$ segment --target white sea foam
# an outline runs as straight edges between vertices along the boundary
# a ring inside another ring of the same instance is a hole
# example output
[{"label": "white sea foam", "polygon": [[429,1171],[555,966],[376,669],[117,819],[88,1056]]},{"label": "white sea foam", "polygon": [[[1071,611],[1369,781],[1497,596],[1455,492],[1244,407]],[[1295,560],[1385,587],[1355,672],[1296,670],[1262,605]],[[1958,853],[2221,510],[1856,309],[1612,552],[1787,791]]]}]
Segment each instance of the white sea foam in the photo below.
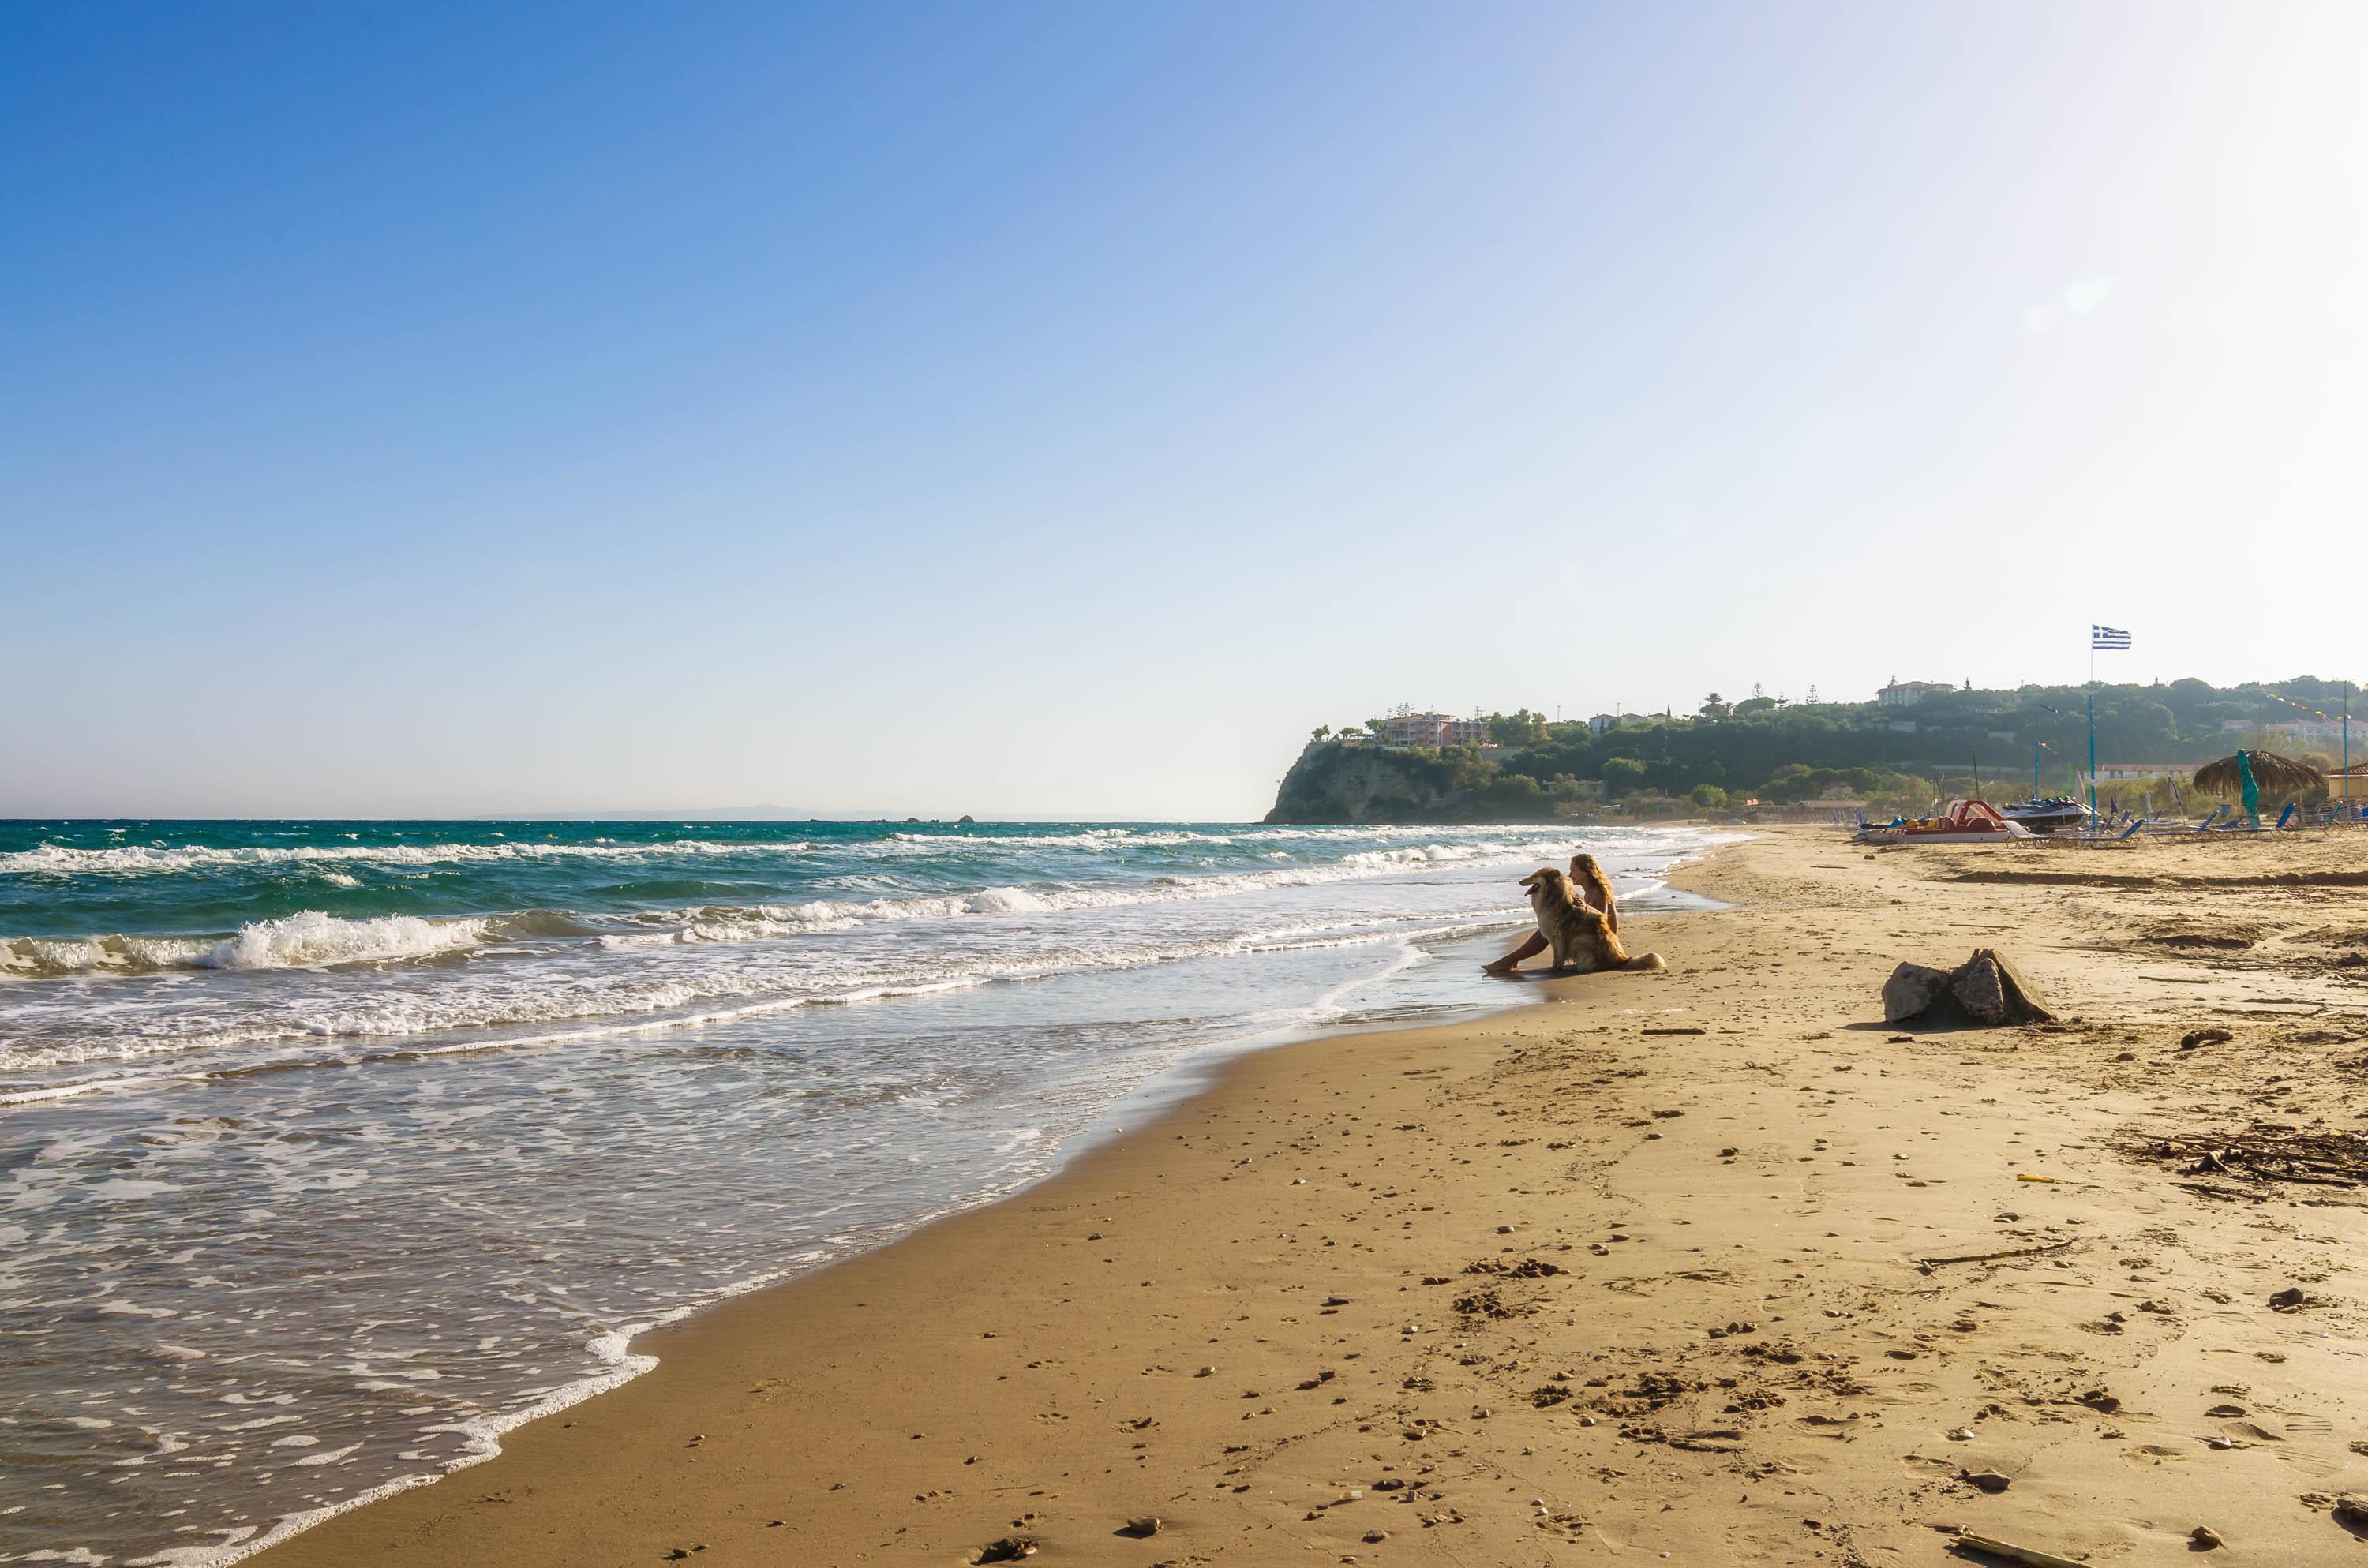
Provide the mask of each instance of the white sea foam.
[{"label": "white sea foam", "polygon": [[20,937],[0,943],[0,970],[27,977],[54,977],[95,973],[138,974],[171,970],[302,968],[412,960],[465,950],[486,940],[496,922],[480,918],[433,920],[406,915],[347,919],[317,911],[302,911],[285,917],[250,923],[227,938],[155,937],[117,935],[63,939]]},{"label": "white sea foam", "polygon": [[1414,868],[1497,859],[1549,858],[1570,854],[1577,841],[1558,838],[1518,843],[1433,844],[1351,853],[1332,863],[1201,876],[1164,876],[1135,884],[999,886],[965,892],[746,906],[707,906],[622,916],[627,930],[604,929],[600,918],[548,910],[443,921],[400,915],[347,919],[313,910],[247,926],[227,940],[109,936],[61,939],[18,938],[0,944],[0,970],[28,976],[145,972],[167,969],[304,967],[438,957],[525,937],[598,936],[619,948],[676,942],[727,942],[776,939],[882,921],[909,922],[1133,906],[1390,876]]},{"label": "white sea foam", "polygon": [[0,875],[65,877],[92,875],[139,876],[243,867],[354,863],[410,867],[461,863],[582,858],[621,859],[797,854],[808,847],[803,843],[674,841],[640,843],[505,841],[497,844],[427,843],[415,845],[183,846],[176,847],[130,846],[94,848],[51,845],[0,854]]},{"label": "white sea foam", "polygon": [[[788,974],[733,968],[683,980],[617,981],[571,987],[533,986],[515,991],[379,996],[314,1012],[292,1023],[277,1016],[174,1036],[85,1039],[48,1045],[17,1044],[0,1062],[16,1070],[85,1068],[176,1055],[309,1040],[324,1041],[327,1053],[243,1063],[228,1072],[318,1062],[344,1065],[394,1055],[420,1057],[574,1043],[607,1036],[690,1028],[813,1006],[846,1006],[1094,971],[1123,970],[1229,954],[1401,943],[1505,925],[1505,911],[1477,911],[1443,925],[1342,923],[1328,930],[1304,926],[1260,926],[1217,936],[1086,948],[1071,946],[906,971],[892,977],[857,978],[861,971],[806,966]],[[0,1107],[155,1085],[184,1074],[100,1077],[0,1091]],[[367,1041],[392,1038],[414,1041],[393,1050],[356,1050]]]},{"label": "white sea foam", "polygon": [[231,969],[303,967],[414,959],[461,950],[485,940],[491,923],[484,919],[433,920],[409,915],[390,915],[361,919],[340,918],[317,911],[302,911],[285,918],[252,923],[208,953],[206,967]]},{"label": "white sea foam", "polygon": [[[1296,843],[1316,848],[1336,844],[1469,835],[1489,830],[1377,826],[1373,827],[1249,827],[1221,832],[1179,828],[1101,827],[1064,833],[1019,834],[952,830],[937,833],[895,833],[882,838],[816,845],[810,841],[722,841],[694,838],[627,842],[503,840],[495,843],[428,842],[393,845],[122,846],[94,847],[48,844],[0,854],[0,875],[58,877],[155,875],[249,867],[380,865],[398,867],[569,859],[621,860],[811,855],[819,851],[851,858],[975,855],[981,851],[1089,850],[1108,855],[1144,848]],[[1432,858],[1453,857],[1460,846],[1434,842],[1426,852]]]}]

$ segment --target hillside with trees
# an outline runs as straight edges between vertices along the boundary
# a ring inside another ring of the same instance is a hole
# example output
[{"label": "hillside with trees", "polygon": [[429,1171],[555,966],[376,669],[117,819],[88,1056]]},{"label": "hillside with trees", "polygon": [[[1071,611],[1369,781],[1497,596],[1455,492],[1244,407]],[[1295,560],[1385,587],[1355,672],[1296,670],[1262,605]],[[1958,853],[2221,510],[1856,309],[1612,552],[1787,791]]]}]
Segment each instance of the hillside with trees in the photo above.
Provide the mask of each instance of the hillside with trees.
[{"label": "hillside with trees", "polygon": [[[1864,703],[1791,703],[1760,695],[1733,702],[1713,692],[1692,714],[1634,717],[1599,731],[1583,722],[1552,722],[1529,710],[1487,716],[1487,746],[1395,747],[1381,744],[1385,720],[1369,719],[1338,733],[1320,727],[1283,780],[1268,823],[1491,823],[1579,817],[1613,821],[1683,815],[1721,815],[1839,797],[1864,802],[1871,812],[1923,812],[1937,796],[1980,791],[2001,802],[2029,792],[2036,752],[2041,790],[2059,793],[2088,759],[2087,703],[2094,696],[2099,762],[2188,769],[2244,744],[2288,752],[2326,767],[2339,760],[2326,742],[2300,747],[2268,726],[2342,710],[2352,685],[2304,677],[2222,689],[2194,678],[2153,685],[1927,690],[1912,708]],[[2119,786],[2133,809],[2171,809],[2168,787]],[[2368,711],[2358,736],[2368,744]]]}]

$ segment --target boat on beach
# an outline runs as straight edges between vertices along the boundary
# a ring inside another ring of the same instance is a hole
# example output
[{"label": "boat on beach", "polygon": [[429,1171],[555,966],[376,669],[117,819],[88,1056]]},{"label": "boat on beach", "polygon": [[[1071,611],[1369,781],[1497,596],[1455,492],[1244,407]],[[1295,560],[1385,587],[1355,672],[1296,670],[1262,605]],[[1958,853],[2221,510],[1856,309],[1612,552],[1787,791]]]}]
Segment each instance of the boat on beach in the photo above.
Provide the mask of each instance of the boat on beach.
[{"label": "boat on beach", "polygon": [[2009,822],[2017,824],[2036,835],[2046,835],[2064,828],[2077,828],[2086,824],[2091,814],[2087,806],[2073,798],[2060,796],[2044,799],[2036,797],[2000,808],[2000,814]]}]

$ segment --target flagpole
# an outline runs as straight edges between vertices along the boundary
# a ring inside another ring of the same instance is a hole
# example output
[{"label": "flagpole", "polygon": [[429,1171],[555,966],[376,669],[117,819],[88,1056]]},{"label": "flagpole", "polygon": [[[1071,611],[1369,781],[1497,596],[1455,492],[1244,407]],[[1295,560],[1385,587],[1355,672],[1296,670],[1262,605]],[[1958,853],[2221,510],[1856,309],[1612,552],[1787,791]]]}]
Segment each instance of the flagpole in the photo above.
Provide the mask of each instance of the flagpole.
[{"label": "flagpole", "polygon": [[2096,629],[2092,624],[2090,668],[2087,694],[2087,710],[2089,775],[2089,821],[2086,825],[2091,833],[2097,828],[2097,763],[2094,722],[2094,658],[2097,638]]},{"label": "flagpole", "polygon": [[2089,827],[2093,831],[2097,824],[2097,762],[2094,721],[2093,674],[2087,706],[2089,773],[2089,800],[2090,817]]}]

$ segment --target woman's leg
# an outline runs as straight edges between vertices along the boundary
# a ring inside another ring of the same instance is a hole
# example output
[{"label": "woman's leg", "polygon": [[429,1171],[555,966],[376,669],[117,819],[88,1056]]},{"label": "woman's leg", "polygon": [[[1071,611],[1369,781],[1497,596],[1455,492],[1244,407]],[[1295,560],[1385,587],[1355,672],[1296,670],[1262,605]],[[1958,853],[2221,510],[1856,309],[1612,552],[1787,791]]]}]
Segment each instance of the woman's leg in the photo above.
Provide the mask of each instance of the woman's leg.
[{"label": "woman's leg", "polygon": [[1547,939],[1540,933],[1533,930],[1521,946],[1494,962],[1484,966],[1484,972],[1498,974],[1509,974],[1526,959],[1544,950],[1548,945]]}]

